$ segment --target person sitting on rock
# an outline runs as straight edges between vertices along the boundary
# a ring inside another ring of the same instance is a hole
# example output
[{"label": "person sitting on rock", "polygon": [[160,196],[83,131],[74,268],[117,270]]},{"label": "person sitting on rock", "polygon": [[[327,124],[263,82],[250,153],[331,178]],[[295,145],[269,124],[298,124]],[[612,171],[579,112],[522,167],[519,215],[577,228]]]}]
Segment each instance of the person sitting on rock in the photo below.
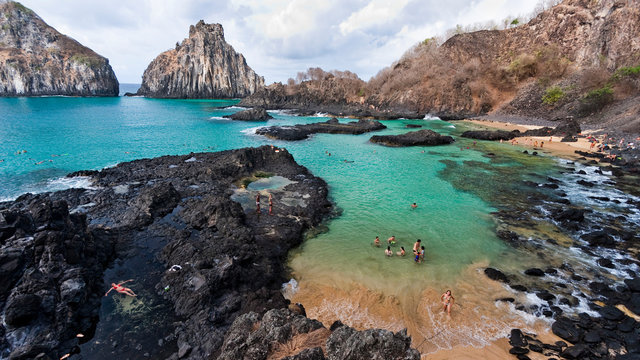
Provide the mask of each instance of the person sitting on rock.
[{"label": "person sitting on rock", "polygon": [[111,283],[111,288],[105,294],[106,297],[112,290],[115,290],[120,293],[134,297],[138,296],[130,289],[126,287],[122,286],[122,284],[133,281],[133,279],[129,279],[129,280],[119,283],[120,284]]}]

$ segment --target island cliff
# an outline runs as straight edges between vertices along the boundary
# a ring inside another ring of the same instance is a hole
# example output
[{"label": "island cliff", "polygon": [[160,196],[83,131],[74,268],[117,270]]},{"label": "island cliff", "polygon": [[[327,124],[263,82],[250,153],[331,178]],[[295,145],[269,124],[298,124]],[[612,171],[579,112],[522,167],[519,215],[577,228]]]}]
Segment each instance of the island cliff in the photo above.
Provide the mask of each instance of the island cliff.
[{"label": "island cliff", "polygon": [[162,53],[152,61],[143,74],[143,79],[141,87],[138,91],[138,95],[160,98],[232,98],[245,97],[253,93],[264,85],[264,79],[256,74],[247,64],[243,55],[235,52],[232,46],[225,42],[223,26],[219,24],[206,24],[201,20],[195,25],[190,27],[188,38],[184,40],[173,49]]},{"label": "island cliff", "polygon": [[30,96],[53,95],[82,96],[118,96],[119,84],[108,60],[74,40],[62,34],[47,24],[31,10],[16,2],[0,2],[0,96]]}]

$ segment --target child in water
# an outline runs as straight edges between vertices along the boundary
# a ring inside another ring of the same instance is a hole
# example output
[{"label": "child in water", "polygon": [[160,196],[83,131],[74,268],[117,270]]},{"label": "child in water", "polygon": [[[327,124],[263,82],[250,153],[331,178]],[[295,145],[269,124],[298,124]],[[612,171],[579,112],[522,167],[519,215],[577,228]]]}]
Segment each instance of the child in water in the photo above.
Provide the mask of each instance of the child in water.
[{"label": "child in water", "polygon": [[393,253],[391,249],[390,250],[390,246],[389,245],[385,251],[385,255],[390,257],[391,255],[392,257]]},{"label": "child in water", "polygon": [[399,256],[405,256],[405,250],[403,246],[401,246],[401,251],[400,251],[396,253],[398,257]]}]

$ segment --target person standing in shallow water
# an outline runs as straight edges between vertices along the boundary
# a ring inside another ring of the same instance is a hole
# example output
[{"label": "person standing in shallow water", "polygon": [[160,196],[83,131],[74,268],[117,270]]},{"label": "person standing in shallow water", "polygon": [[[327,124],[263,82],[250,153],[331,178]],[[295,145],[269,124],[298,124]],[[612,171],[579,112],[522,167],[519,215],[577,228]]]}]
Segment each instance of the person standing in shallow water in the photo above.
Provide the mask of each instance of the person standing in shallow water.
[{"label": "person standing in shallow water", "polygon": [[256,196],[256,213],[260,214],[260,195],[259,192]]},{"label": "person standing in shallow water", "polygon": [[446,311],[449,316],[450,314],[452,305],[454,304],[454,298],[452,295],[451,290],[447,290],[446,292],[442,294],[441,299],[441,300],[443,304],[443,311]]},{"label": "person standing in shallow water", "polygon": [[272,194],[269,194],[268,202],[269,206],[269,215],[272,215],[273,202],[272,198]]},{"label": "person standing in shallow water", "polygon": [[380,241],[379,236],[376,236],[375,241],[374,239],[374,244],[376,247],[380,247]]}]

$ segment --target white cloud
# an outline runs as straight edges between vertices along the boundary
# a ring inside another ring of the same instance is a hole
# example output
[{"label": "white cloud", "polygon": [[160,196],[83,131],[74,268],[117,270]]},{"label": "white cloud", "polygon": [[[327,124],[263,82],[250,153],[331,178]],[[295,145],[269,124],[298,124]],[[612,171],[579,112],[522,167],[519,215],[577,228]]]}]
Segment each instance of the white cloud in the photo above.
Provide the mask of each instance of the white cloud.
[{"label": "white cloud", "polygon": [[380,24],[388,22],[395,19],[401,12],[409,1],[410,0],[398,0],[394,1],[382,0],[373,0],[358,11],[351,14],[348,19],[340,23],[339,27],[342,35],[346,35],[357,30],[364,30]]},{"label": "white cloud", "polygon": [[140,82],[143,71],[153,58],[187,37],[189,26],[202,19],[209,23],[220,23],[224,26],[226,40],[238,51],[244,54],[249,65],[268,82],[282,81],[309,67],[319,66],[325,69],[351,70],[366,80],[385,66],[400,58],[404,51],[425,38],[441,34],[458,24],[464,25],[491,20],[499,21],[509,15],[517,15],[531,11],[538,0],[446,0],[399,0],[395,2],[379,0],[145,0],[132,1],[126,0],[96,1],[74,0],[21,0],[24,5],[31,8],[53,27],[108,58],[121,82]]}]

